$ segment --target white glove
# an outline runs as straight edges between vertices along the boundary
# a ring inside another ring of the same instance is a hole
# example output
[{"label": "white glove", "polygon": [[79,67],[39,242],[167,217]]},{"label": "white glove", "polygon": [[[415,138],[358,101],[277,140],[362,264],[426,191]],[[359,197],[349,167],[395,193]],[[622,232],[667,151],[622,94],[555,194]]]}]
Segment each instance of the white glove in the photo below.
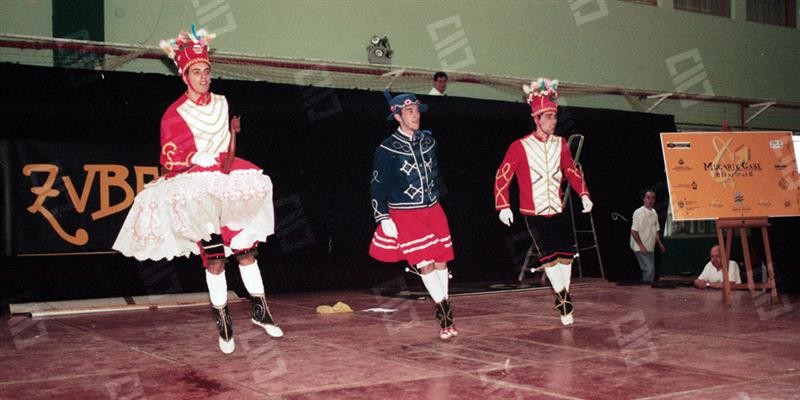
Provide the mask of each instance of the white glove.
[{"label": "white glove", "polygon": [[210,154],[202,152],[198,152],[191,158],[191,162],[201,167],[210,167],[218,163],[217,162],[214,156]]},{"label": "white glove", "polygon": [[514,219],[512,210],[510,208],[506,208],[499,211],[499,218],[502,223],[508,226],[512,224]]},{"label": "white glove", "polygon": [[390,219],[385,219],[380,221],[381,227],[384,233],[389,237],[394,239],[398,238],[398,233],[397,228],[394,222]]},{"label": "white glove", "polygon": [[592,202],[587,195],[583,195],[581,198],[583,207],[582,212],[583,213],[588,213],[592,210],[593,206]]}]

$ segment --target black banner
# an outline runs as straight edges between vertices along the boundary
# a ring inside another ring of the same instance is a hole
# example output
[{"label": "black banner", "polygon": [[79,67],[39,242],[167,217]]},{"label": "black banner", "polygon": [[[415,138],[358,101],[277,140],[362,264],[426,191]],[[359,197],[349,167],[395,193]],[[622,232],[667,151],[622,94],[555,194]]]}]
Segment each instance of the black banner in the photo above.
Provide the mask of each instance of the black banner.
[{"label": "black banner", "polygon": [[9,146],[17,158],[16,169],[19,190],[13,190],[15,207],[10,217],[15,239],[16,255],[109,251],[136,193],[142,190],[144,184],[158,176],[158,169],[152,161],[154,152],[153,146],[108,143],[52,142],[32,140],[12,140]]}]

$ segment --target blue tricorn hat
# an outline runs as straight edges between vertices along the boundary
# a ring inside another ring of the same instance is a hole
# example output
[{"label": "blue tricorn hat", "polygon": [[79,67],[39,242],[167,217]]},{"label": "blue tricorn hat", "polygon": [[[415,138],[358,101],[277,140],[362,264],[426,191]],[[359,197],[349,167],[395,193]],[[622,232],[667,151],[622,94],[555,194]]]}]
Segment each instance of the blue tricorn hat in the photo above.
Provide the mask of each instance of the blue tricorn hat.
[{"label": "blue tricorn hat", "polygon": [[410,105],[417,105],[420,112],[425,112],[427,109],[427,105],[419,101],[414,94],[401,94],[392,98],[388,91],[384,91],[384,95],[389,104],[391,113],[387,116],[387,120],[390,122],[395,114],[400,114],[403,108]]}]

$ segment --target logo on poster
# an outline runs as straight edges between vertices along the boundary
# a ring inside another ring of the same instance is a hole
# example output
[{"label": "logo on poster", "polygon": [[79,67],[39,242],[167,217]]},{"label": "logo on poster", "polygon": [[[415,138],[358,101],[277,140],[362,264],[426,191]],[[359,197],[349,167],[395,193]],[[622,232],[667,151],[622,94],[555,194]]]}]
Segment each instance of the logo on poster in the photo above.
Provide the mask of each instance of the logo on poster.
[{"label": "logo on poster", "polygon": [[691,147],[691,143],[689,142],[668,142],[667,144],[667,148],[672,149],[690,149]]},{"label": "logo on poster", "polygon": [[694,169],[686,164],[686,162],[683,158],[679,158],[677,163],[678,165],[674,167],[673,168],[674,171],[688,171]]}]

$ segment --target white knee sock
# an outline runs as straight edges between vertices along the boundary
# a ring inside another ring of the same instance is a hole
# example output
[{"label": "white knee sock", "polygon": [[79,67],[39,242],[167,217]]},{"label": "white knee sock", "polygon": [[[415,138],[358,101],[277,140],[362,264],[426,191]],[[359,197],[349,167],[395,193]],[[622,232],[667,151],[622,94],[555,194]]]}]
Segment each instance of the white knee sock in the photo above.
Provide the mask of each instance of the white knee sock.
[{"label": "white knee sock", "polygon": [[558,268],[558,270],[561,274],[563,278],[564,285],[567,291],[569,292],[570,285],[571,279],[572,267],[572,263],[568,264],[558,263],[555,268]]},{"label": "white knee sock", "polygon": [[550,267],[546,267],[544,270],[552,286],[556,293],[561,292],[565,287],[563,276],[557,264]]},{"label": "white knee sock", "polygon": [[448,269],[435,269],[433,272],[441,282],[441,286],[443,290],[445,299],[448,299],[449,295],[449,273]]},{"label": "white knee sock", "polygon": [[262,279],[257,262],[254,262],[253,264],[245,266],[239,265],[240,274],[245,287],[251,296],[262,295],[265,293]]},{"label": "white knee sock", "polygon": [[445,299],[445,293],[443,290],[442,285],[439,278],[435,272],[433,272],[426,274],[420,274],[422,280],[424,285],[430,294],[432,299],[435,303],[439,303]]},{"label": "white knee sock", "polygon": [[206,270],[206,280],[211,304],[217,307],[221,307],[225,305],[227,301],[227,284],[224,271],[218,275],[215,275]]}]

